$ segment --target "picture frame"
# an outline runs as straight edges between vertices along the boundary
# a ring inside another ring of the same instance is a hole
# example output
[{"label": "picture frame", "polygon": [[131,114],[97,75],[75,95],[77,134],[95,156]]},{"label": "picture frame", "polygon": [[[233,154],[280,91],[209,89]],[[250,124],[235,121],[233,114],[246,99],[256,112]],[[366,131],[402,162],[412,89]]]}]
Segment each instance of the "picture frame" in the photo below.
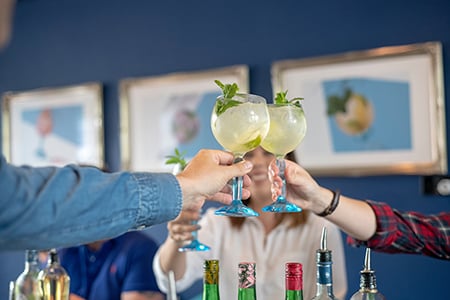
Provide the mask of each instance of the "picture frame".
[{"label": "picture frame", "polygon": [[445,174],[447,170],[447,153],[446,144],[444,86],[442,59],[442,47],[440,42],[428,42],[416,44],[384,47],[369,50],[349,52],[340,54],[303,59],[278,61],[273,63],[271,68],[273,88],[274,92],[288,90],[289,97],[305,97],[302,102],[308,125],[306,137],[295,151],[300,164],[312,174],[326,176],[340,175],[349,176],[399,174],[423,175],[432,174]]},{"label": "picture frame", "polygon": [[188,161],[202,148],[217,149],[224,149],[215,141],[210,128],[210,117],[216,99],[222,92],[213,80],[219,80],[223,83],[237,83],[240,92],[249,92],[249,70],[247,65],[234,65],[232,66],[199,71],[173,73],[157,76],[124,79],[120,83],[120,132],[122,169],[136,171],[171,172],[175,166],[165,164],[168,155],[174,155],[175,149],[178,149]]},{"label": "picture frame", "polygon": [[63,166],[69,164],[78,164],[94,166],[101,168],[104,166],[102,86],[98,81],[77,85],[53,88],[42,88],[28,91],[14,92],[8,92],[3,95],[3,152],[9,162],[16,165],[45,166]]}]

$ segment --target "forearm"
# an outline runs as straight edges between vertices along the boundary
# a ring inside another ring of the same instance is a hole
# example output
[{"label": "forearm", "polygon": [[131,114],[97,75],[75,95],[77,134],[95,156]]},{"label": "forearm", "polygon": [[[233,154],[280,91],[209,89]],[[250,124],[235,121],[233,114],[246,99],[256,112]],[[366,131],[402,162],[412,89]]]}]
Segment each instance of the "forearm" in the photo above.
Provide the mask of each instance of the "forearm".
[{"label": "forearm", "polygon": [[[366,202],[359,200],[357,200],[341,195],[338,205],[334,212],[327,216],[326,217],[329,221],[337,225],[342,230],[349,235],[361,241],[365,241],[372,237],[376,230],[376,217],[371,207]],[[322,188],[319,195],[310,209],[316,213],[320,213],[330,204],[333,194],[329,189]]]},{"label": "forearm", "polygon": [[374,235],[376,230],[376,217],[371,207],[366,202],[350,198],[345,196],[341,196],[339,204],[334,212],[326,218],[335,224],[343,230],[347,234],[361,241],[366,241]]},{"label": "forearm", "polygon": [[35,168],[17,167],[7,164],[2,157],[0,164],[0,223],[4,225],[0,229],[0,249],[39,249],[59,247],[90,242],[119,235],[129,230],[164,222],[176,217],[181,208],[181,192],[174,177],[170,174],[128,173],[106,174],[94,168],[80,168],[72,165],[62,168]]},{"label": "forearm", "polygon": [[173,238],[168,237],[166,241],[162,244],[159,251],[160,255],[159,260],[160,266],[162,271],[166,274],[171,270],[173,271],[175,276],[175,280],[181,279],[184,275],[186,271],[186,253],[179,252],[178,249],[181,245],[172,239]]}]

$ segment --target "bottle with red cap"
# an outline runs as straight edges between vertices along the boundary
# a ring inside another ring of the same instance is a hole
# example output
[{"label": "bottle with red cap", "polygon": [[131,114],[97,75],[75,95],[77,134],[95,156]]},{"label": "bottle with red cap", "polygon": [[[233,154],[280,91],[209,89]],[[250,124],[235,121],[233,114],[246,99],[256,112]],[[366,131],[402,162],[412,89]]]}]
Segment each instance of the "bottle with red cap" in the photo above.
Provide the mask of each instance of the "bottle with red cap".
[{"label": "bottle with red cap", "polygon": [[301,263],[293,262],[289,262],[285,264],[285,285],[286,283],[285,292],[285,300],[303,300],[303,272]]}]

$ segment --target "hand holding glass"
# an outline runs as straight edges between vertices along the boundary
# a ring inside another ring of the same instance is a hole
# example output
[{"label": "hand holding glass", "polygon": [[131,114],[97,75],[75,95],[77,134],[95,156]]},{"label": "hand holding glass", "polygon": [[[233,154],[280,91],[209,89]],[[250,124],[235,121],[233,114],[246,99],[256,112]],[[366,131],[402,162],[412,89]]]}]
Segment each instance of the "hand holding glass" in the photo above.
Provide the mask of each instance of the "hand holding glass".
[{"label": "hand holding glass", "polygon": [[[217,98],[211,117],[211,125],[212,131],[217,141],[227,150],[233,153],[235,157],[234,163],[242,161],[245,153],[258,147],[267,134],[269,127],[269,116],[266,101],[263,97],[251,94],[237,94],[231,99],[224,99],[223,95]],[[222,215],[239,217],[254,216],[258,216],[259,214],[242,203],[242,193],[243,177],[233,178],[232,186],[233,200],[230,206],[226,206],[219,209],[214,213],[217,215]]]},{"label": "hand holding glass", "polygon": [[270,118],[270,127],[266,138],[262,141],[261,146],[267,151],[275,155],[277,166],[280,170],[279,174],[282,180],[282,184],[281,195],[278,196],[275,202],[268,206],[265,206],[262,210],[267,212],[300,212],[301,208],[286,200],[286,183],[284,174],[285,166],[285,162],[284,158],[286,154],[294,150],[300,143],[303,139],[306,133],[306,120],[303,109],[299,103],[284,103],[282,104],[269,104],[268,107]]},{"label": "hand holding glass", "polygon": [[[210,247],[202,243],[198,240],[198,229],[193,231],[192,230],[192,235],[193,239],[187,244],[180,247],[178,249],[179,252],[196,251],[209,251]],[[196,220],[192,220],[191,223],[193,225],[197,225],[198,221],[197,218]]]}]

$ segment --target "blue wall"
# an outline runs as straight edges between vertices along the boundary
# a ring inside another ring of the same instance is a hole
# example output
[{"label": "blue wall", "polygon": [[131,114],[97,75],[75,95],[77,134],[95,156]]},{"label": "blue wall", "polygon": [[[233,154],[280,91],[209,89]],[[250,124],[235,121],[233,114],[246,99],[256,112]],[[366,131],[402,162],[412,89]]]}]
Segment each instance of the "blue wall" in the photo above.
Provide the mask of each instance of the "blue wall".
[{"label": "blue wall", "polygon": [[[450,109],[450,0],[374,1],[342,0],[338,1],[266,0],[191,1],[105,0],[20,0],[18,4],[15,17],[13,38],[8,48],[0,52],[0,94],[6,91],[20,91],[43,87],[51,87],[99,81],[104,84],[105,159],[111,170],[118,170],[120,165],[118,83],[122,78],[165,74],[171,72],[200,70],[246,63],[250,68],[250,87],[252,92],[271,98],[270,67],[275,60],[294,58],[304,58],[379,47],[441,40],[444,50],[443,54],[445,77],[447,116]],[[411,255],[388,255],[373,253],[373,265],[377,271],[380,290],[390,299],[437,299],[446,294],[450,264],[446,261]],[[339,188],[350,196],[385,201],[401,209],[412,209],[428,213],[450,210],[450,197],[427,196],[421,193],[421,176],[377,176],[350,178],[318,178],[320,183],[331,188]],[[23,267],[23,253],[7,252],[0,254],[0,299],[7,299],[7,282],[15,278]],[[364,250],[346,247],[349,285],[349,296],[357,289]],[[149,230],[149,234],[162,241],[165,234],[165,224]]]}]

